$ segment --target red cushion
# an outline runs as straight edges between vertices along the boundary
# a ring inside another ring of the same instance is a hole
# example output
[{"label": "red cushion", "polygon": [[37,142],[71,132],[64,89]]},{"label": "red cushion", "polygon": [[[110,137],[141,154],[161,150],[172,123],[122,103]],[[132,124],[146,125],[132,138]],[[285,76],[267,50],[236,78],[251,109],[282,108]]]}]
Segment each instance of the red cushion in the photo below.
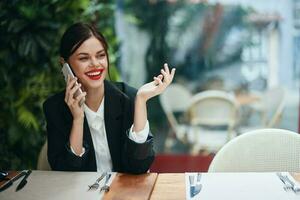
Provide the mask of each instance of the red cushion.
[{"label": "red cushion", "polygon": [[192,156],[194,155],[178,154],[160,154],[156,155],[155,159],[150,169],[151,172],[166,173],[174,173],[193,172],[207,172],[208,169],[213,157],[212,155],[198,155]]}]

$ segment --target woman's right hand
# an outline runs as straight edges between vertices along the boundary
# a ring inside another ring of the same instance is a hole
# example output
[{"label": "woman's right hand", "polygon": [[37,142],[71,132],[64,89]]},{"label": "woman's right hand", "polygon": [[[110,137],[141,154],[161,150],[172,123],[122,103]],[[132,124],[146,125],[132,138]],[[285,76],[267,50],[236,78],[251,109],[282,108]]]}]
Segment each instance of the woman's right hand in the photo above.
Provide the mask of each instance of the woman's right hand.
[{"label": "woman's right hand", "polygon": [[81,87],[81,85],[80,83],[76,85],[77,77],[73,78],[72,78],[68,76],[68,78],[65,95],[65,99],[64,99],[70,110],[73,116],[73,119],[83,119],[84,117],[84,113],[83,106],[80,106],[79,102],[86,96],[86,92],[84,92],[79,95],[75,98],[74,95],[77,90]]}]

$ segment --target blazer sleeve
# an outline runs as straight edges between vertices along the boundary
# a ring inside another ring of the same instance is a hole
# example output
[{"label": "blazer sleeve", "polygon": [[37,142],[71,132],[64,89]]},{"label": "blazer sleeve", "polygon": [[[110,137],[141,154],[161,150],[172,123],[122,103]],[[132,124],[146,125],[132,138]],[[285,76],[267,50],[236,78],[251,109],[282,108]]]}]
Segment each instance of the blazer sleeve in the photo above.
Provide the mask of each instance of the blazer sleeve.
[{"label": "blazer sleeve", "polygon": [[89,152],[89,148],[87,144],[84,144],[85,149],[85,153],[81,157],[77,156],[70,150],[69,145],[69,136],[72,124],[72,118],[69,124],[63,111],[66,109],[64,105],[63,96],[61,99],[61,94],[50,98],[44,102],[43,107],[47,125],[46,126],[47,131],[48,147],[48,160],[52,170],[65,171],[81,171],[84,164],[85,164],[87,155]]},{"label": "blazer sleeve", "polygon": [[128,137],[129,135],[130,127],[132,126],[134,117],[134,104],[137,91],[136,89],[129,86],[123,83],[123,90],[126,95],[127,99],[124,106],[126,115],[127,117],[124,121],[124,126],[126,134],[123,150],[122,160],[124,168],[125,168],[125,172],[129,173],[138,174],[144,173],[148,171],[154,159],[155,153],[153,147],[153,137],[151,132],[149,132],[147,140],[143,143],[137,143],[133,141]]}]

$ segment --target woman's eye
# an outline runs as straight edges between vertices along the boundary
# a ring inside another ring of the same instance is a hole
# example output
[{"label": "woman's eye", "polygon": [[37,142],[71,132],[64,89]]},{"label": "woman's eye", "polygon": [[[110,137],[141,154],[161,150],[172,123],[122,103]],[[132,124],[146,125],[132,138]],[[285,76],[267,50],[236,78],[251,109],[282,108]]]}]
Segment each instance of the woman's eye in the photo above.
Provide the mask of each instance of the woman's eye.
[{"label": "woman's eye", "polygon": [[104,54],[100,54],[96,57],[100,58],[104,58],[106,55]]},{"label": "woman's eye", "polygon": [[82,57],[78,59],[81,61],[85,61],[89,58],[86,57]]}]

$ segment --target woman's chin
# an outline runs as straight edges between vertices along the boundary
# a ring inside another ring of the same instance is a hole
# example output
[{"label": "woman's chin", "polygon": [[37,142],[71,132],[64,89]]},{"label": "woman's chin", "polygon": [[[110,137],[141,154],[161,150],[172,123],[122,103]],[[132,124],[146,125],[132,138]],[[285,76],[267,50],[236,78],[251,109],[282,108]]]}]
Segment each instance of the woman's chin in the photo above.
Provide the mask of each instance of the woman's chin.
[{"label": "woman's chin", "polygon": [[94,89],[101,88],[103,86],[104,80],[102,79],[98,79],[100,80],[90,80],[86,81],[86,83],[84,85],[85,88],[90,89]]}]

